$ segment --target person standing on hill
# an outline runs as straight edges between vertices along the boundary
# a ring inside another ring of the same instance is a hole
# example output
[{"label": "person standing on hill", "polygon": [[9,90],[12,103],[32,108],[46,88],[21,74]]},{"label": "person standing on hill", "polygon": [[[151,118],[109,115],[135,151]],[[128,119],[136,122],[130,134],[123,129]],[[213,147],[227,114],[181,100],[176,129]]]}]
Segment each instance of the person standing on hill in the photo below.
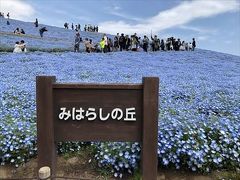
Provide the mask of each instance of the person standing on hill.
[{"label": "person standing on hill", "polygon": [[46,31],[49,31],[45,28],[47,27],[42,27],[44,28],[39,29],[40,36],[43,37],[43,33]]},{"label": "person standing on hill", "polygon": [[77,27],[78,31],[82,30],[81,29],[81,25],[79,23]]},{"label": "person standing on hill", "polygon": [[125,50],[128,51],[131,45],[131,40],[127,34],[125,37]]},{"label": "person standing on hill", "polygon": [[72,30],[74,30],[74,27],[73,22],[71,26]]},{"label": "person standing on hill", "polygon": [[68,29],[68,23],[66,21],[64,24],[64,28],[67,29]]},{"label": "person standing on hill", "polygon": [[74,52],[79,52],[80,43],[81,41],[80,34],[81,33],[77,32],[75,38]]},{"label": "person standing on hill", "polygon": [[106,53],[108,49],[108,39],[106,35],[106,34],[103,35],[104,43],[104,50],[103,48],[104,53]]},{"label": "person standing on hill", "polygon": [[35,23],[34,21],[35,27],[38,27],[38,19],[36,17]]},{"label": "person standing on hill", "polygon": [[104,42],[104,38],[102,38],[99,44],[101,49],[101,52],[105,51],[104,50],[104,45],[105,47]]},{"label": "person standing on hill", "polygon": [[8,20],[10,17],[10,13],[8,11],[7,16]]},{"label": "person standing on hill", "polygon": [[146,53],[147,52],[149,43],[149,40],[147,36],[145,35],[144,34],[143,43],[143,49]]},{"label": "person standing on hill", "polygon": [[152,44],[152,51],[157,51],[158,49],[158,40],[157,35],[154,35],[154,37],[151,36]]},{"label": "person standing on hill", "polygon": [[125,50],[125,45],[126,43],[125,38],[123,32],[119,38],[119,42],[120,50],[121,52],[124,48]]},{"label": "person standing on hill", "polygon": [[162,38],[160,45],[162,51],[166,50],[165,49],[165,44],[163,39]]},{"label": "person standing on hill", "polygon": [[116,35],[114,38],[113,47],[114,45],[114,50],[117,51],[119,47],[118,37]]},{"label": "person standing on hill", "polygon": [[194,37],[192,40],[193,40],[192,43],[192,51],[194,51],[196,46],[196,42]]},{"label": "person standing on hill", "polygon": [[136,32],[135,34],[131,36],[131,50],[133,51],[137,51],[139,42],[138,39],[137,34],[136,36]]}]

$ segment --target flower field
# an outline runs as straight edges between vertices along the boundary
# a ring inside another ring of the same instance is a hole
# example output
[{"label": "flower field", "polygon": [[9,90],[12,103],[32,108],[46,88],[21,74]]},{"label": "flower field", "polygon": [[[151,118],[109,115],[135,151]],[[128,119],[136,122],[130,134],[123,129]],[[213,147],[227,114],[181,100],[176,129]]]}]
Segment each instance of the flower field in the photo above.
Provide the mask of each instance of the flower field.
[{"label": "flower field", "polygon": [[[178,168],[187,168],[193,171],[208,171],[221,168],[234,170],[239,168],[240,160],[240,83],[239,79],[240,57],[203,50],[199,50],[195,52],[178,52],[140,53],[128,52],[103,54],[49,53],[38,52],[23,54],[1,53],[0,58],[0,91],[1,95],[0,104],[0,161],[2,165],[9,163],[18,165],[36,155],[36,132],[35,79],[36,75],[55,75],[60,82],[132,83],[140,83],[143,76],[160,76],[159,133],[158,153],[160,166],[167,166]],[[138,167],[140,148],[137,143],[102,143],[93,145],[97,148],[95,156],[101,166],[112,167],[115,176],[122,176],[122,172],[131,172]],[[59,146],[59,153],[81,148],[81,144]]]},{"label": "flower field", "polygon": [[[10,24],[11,25],[7,25],[7,19],[1,18],[0,19],[0,37],[1,35],[0,44],[1,45],[0,50],[3,48],[5,49],[9,49],[13,50],[14,45],[16,41],[24,40],[26,43],[28,49],[31,50],[44,50],[46,51],[54,49],[66,51],[72,50],[73,48],[74,42],[74,38],[76,31],[68,29],[60,28],[41,24],[40,23],[38,29],[34,26],[33,22],[25,22],[12,19],[9,20]],[[83,39],[88,38],[92,39],[94,43],[95,43],[99,42],[102,37],[103,33],[87,32],[82,31],[81,36]],[[24,35],[17,35],[13,33],[14,31],[17,27],[24,30],[26,34]],[[40,37],[39,33],[39,29],[45,26],[48,30],[48,31],[44,33],[43,38]],[[83,47],[85,46],[81,45],[81,49],[85,48]]]},{"label": "flower field", "polygon": [[[160,77],[159,105],[158,150],[159,166],[180,169],[188,169],[192,171],[207,172],[217,169],[224,169],[236,171],[240,169],[240,57],[204,50],[197,49],[193,52],[119,52],[103,54],[91,53],[74,53],[70,52],[62,53],[33,52],[22,54],[0,53],[0,165],[11,164],[18,166],[36,155],[36,121],[35,80],[37,75],[47,75],[56,76],[58,82],[124,83],[141,83],[143,76],[155,76]],[[127,172],[131,173],[138,168],[141,148],[138,143],[94,143],[90,144],[95,148],[95,159],[99,162],[99,166],[110,168],[115,177],[121,177]],[[58,146],[59,153],[79,150],[85,144],[79,143],[65,143]],[[1,44],[7,42],[8,36],[4,37],[3,42],[1,37]],[[5,28],[6,32],[11,30]],[[52,43],[47,46],[52,47]],[[62,29],[58,31],[66,31]]]}]

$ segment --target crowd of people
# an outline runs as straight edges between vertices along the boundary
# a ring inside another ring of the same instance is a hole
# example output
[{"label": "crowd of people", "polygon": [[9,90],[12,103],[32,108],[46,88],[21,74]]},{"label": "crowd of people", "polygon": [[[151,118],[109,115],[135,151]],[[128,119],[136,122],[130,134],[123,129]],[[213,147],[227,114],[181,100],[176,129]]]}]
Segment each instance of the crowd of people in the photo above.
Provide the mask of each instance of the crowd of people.
[{"label": "crowd of people", "polygon": [[98,26],[96,25],[97,26],[93,25],[95,26],[88,24],[90,25],[86,25],[85,23],[84,29],[85,33],[86,31],[89,32],[98,32],[99,30]]},{"label": "crowd of people", "polygon": [[[47,31],[48,31],[46,27],[43,27],[39,29],[40,38],[41,37],[43,37],[43,33]],[[35,27],[38,28],[39,24],[37,17],[34,23]]]},{"label": "crowd of people", "polygon": [[[3,17],[4,19],[5,16],[3,12],[0,12],[0,17]],[[6,16],[7,16],[8,20],[10,17],[10,13],[8,12]]]},{"label": "crowd of people", "polygon": [[17,28],[14,30],[14,34],[18,34],[19,35],[25,34],[25,31],[23,29]]},{"label": "crowd of people", "polygon": [[[8,20],[7,21],[7,25],[10,25],[9,19],[10,17],[10,13],[8,11],[7,15],[6,15]],[[2,12],[0,12],[0,18],[5,18],[4,13]]]},{"label": "crowd of people", "polygon": [[[25,33],[25,31],[24,30],[17,27],[14,31],[13,33],[19,35],[24,35]],[[48,31],[46,27],[43,27],[39,29],[40,38],[41,37],[43,37],[43,33],[47,31]],[[34,23],[35,27],[38,27],[38,21],[36,18],[36,21]]]},{"label": "crowd of people", "polygon": [[74,52],[79,52],[80,42],[83,42],[85,46],[85,51],[89,53],[92,52],[104,52],[104,53],[108,52],[123,51],[123,50],[128,51],[146,51],[144,52],[153,51],[194,51],[196,46],[196,42],[194,37],[192,40],[192,42],[188,42],[182,41],[178,38],[179,39],[172,37],[165,39],[161,39],[156,36],[158,35],[151,36],[151,38],[148,38],[145,34],[142,39],[138,36],[137,35],[136,33],[130,36],[122,34],[120,36],[118,32],[116,36],[114,36],[113,40],[104,34],[100,42],[98,42],[94,44],[91,39],[85,38],[85,40],[82,40],[78,31],[75,38]]},{"label": "crowd of people", "polygon": [[[81,25],[79,24],[74,25],[72,22],[70,27],[69,24],[70,23],[65,22],[63,26],[64,26],[65,29],[70,29],[71,27],[71,29],[76,31],[77,32],[81,31]],[[93,25],[95,26],[89,24],[88,26],[86,23],[83,30],[86,32],[98,32],[98,28],[99,30],[98,26],[97,26]]]},{"label": "crowd of people", "polygon": [[[74,25],[72,22],[71,27],[71,29],[77,31],[81,31],[81,25],[79,24]],[[64,24],[64,28],[67,29],[69,29],[69,23],[65,22]]]},{"label": "crowd of people", "polygon": [[[89,53],[92,52],[101,52],[108,53],[106,52],[125,51],[146,51],[144,52],[153,51],[194,51],[196,47],[196,43],[195,38],[192,38],[192,41],[190,42],[183,41],[179,38],[170,37],[166,39],[161,39],[156,35],[148,37],[145,34],[142,38],[135,33],[131,36],[117,33],[113,38],[108,37],[105,33],[99,42],[93,42],[92,39],[86,38],[84,40],[80,37],[81,25],[77,23],[75,26],[72,22],[71,29],[76,31],[74,46],[74,52],[80,52],[80,43],[83,43],[85,47],[85,51]],[[26,52],[26,43],[22,40],[15,43],[14,52]],[[84,31],[94,32],[98,32],[98,26],[93,26],[89,24],[84,26]],[[20,35],[24,35],[25,31],[21,28],[21,29],[17,27],[14,31],[14,34]],[[48,31],[46,27],[42,27],[37,30],[39,30],[40,37],[43,37],[44,32]],[[34,25],[37,29],[39,25],[38,19],[36,17]],[[69,29],[69,24],[64,22],[64,28]],[[4,13],[0,12],[0,17],[4,17]],[[10,15],[8,11],[7,16],[9,20]],[[7,22],[8,26],[10,24],[8,20]]]}]

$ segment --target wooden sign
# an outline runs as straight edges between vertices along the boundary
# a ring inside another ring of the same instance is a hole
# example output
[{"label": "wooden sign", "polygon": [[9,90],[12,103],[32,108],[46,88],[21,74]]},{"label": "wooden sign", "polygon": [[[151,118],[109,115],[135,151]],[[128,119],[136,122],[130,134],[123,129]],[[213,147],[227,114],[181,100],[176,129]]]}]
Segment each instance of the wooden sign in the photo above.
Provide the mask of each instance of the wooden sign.
[{"label": "wooden sign", "polygon": [[57,142],[72,141],[116,141],[137,142],[141,142],[141,160],[142,176],[144,180],[153,180],[157,179],[157,159],[158,105],[158,99],[159,79],[155,77],[143,77],[143,84],[64,84],[56,83],[56,78],[52,76],[38,76],[36,80],[37,114],[37,135],[38,157],[38,168],[45,166],[51,167],[52,176],[55,176],[56,166],[56,146]]}]

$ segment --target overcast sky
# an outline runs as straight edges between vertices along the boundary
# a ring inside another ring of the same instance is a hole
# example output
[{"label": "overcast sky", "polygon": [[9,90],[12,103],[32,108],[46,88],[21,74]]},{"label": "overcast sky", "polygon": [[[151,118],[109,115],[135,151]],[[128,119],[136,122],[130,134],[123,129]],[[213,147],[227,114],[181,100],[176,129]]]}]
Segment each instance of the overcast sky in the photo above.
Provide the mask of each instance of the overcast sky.
[{"label": "overcast sky", "polygon": [[0,12],[10,12],[11,18],[27,21],[33,21],[37,17],[40,23],[63,27],[64,22],[74,23],[99,25],[99,31],[113,34],[120,33],[133,34],[133,33],[150,35],[151,33],[156,34],[162,38],[173,36],[189,42],[194,36],[197,40],[197,47],[204,49],[208,49],[233,54],[240,55],[240,0],[152,0],[66,0],[0,0]]}]

